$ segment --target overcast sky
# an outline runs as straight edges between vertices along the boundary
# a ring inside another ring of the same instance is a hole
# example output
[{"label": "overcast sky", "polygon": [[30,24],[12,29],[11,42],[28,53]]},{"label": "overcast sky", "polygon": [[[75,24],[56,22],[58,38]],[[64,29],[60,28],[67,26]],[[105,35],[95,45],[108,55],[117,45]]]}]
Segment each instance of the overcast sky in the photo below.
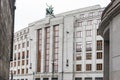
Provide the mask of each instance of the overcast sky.
[{"label": "overcast sky", "polygon": [[52,5],[54,8],[54,14],[57,14],[65,12],[72,10],[81,8],[90,6],[97,5],[99,4],[101,7],[105,7],[110,1],[111,0],[16,0],[16,4],[15,19],[15,32],[24,28],[28,26],[28,24],[41,19],[45,17],[45,15],[46,11],[45,13],[46,6],[46,2],[48,5]]}]

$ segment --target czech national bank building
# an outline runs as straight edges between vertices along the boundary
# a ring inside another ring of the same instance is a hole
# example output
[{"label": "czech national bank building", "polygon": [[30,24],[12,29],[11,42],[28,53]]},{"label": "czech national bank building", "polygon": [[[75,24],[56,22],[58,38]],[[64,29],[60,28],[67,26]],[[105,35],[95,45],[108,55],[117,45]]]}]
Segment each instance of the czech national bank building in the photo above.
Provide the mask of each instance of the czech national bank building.
[{"label": "czech national bank building", "polygon": [[14,80],[103,80],[103,58],[104,54],[103,47],[103,38],[99,35],[98,28],[98,27],[100,20],[102,11],[103,12],[104,8],[102,8],[98,5],[94,5],[96,6],[92,6],[75,10],[55,15],[54,16],[48,15],[45,18],[29,24],[29,26],[15,33],[14,44],[14,49],[13,58],[15,58],[11,63],[11,67],[10,71],[12,71]]}]

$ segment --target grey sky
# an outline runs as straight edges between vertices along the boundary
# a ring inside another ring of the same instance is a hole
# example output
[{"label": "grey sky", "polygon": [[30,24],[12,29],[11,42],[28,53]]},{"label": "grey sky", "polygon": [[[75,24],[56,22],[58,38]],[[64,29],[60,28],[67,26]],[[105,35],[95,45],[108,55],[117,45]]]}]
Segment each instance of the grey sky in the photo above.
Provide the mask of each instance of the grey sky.
[{"label": "grey sky", "polygon": [[102,6],[100,7],[104,7],[111,1],[109,0],[16,0],[16,8],[15,23],[15,32],[28,26],[28,24],[41,19],[45,17],[45,15],[46,11],[45,13],[46,6],[46,2],[48,5],[52,5],[54,8],[54,14],[57,14],[68,11],[81,8],[90,6],[99,4],[100,5]]}]

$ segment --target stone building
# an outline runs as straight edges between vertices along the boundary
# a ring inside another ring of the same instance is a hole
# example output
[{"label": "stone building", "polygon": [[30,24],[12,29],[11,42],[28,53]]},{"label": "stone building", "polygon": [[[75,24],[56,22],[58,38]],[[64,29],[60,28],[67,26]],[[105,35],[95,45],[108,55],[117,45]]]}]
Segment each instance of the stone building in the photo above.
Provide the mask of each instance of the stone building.
[{"label": "stone building", "polygon": [[[15,58],[11,63],[11,71],[14,72],[13,78],[16,80],[103,80],[103,55],[104,57],[103,48],[103,38],[99,35],[98,30],[98,26],[100,21],[102,10],[103,12],[104,8],[102,8],[98,5],[94,5],[96,6],[92,6],[75,10],[59,14],[52,16],[49,15],[45,17],[45,18],[35,22],[29,24],[29,25],[26,29],[30,28],[29,29],[28,38],[24,39],[21,39],[21,36],[24,36],[24,29],[17,32],[14,34],[17,35],[17,34],[20,36],[13,38],[16,39],[14,43],[14,50],[13,57]],[[27,50],[29,50],[29,56],[27,59]],[[20,47],[20,49],[19,50],[19,45],[25,45],[24,47]],[[29,41],[29,47],[27,46],[27,42],[25,41]],[[17,40],[18,37],[21,40]],[[15,48],[16,46],[17,44],[17,49]],[[27,61],[28,59],[28,63],[27,65]]]},{"label": "stone building", "polygon": [[120,30],[119,32],[120,28],[120,0],[111,0],[111,1],[107,7],[105,9],[102,14],[101,22],[99,28],[99,30],[104,39],[104,54],[105,52],[104,57],[104,80],[119,80],[120,78],[120,52],[119,54],[120,50]]},{"label": "stone building", "polygon": [[[15,5],[15,0],[0,0],[0,80],[8,80],[9,78],[9,69],[10,55],[12,52],[12,41],[14,29],[14,12],[15,8],[14,3]],[[12,60],[12,55],[11,58]]]}]

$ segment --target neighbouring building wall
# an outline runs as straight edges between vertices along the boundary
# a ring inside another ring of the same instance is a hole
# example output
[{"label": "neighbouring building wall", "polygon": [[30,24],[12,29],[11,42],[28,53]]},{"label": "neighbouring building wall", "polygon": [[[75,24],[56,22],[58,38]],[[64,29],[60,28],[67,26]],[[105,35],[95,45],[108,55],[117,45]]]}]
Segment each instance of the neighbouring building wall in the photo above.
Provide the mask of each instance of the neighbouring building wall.
[{"label": "neighbouring building wall", "polygon": [[9,64],[11,59],[12,61],[12,55],[11,57],[12,51],[12,41],[14,29],[14,14],[15,6],[14,6],[15,4],[15,0],[0,0],[0,80],[8,80],[9,78]]},{"label": "neighbouring building wall", "polygon": [[120,79],[120,61],[119,63],[120,59],[120,36],[119,38],[120,32],[120,25],[119,27],[120,23],[120,0],[111,0],[111,1],[108,6],[107,6],[103,12],[100,25],[99,26],[99,30],[104,39],[104,44],[105,42],[104,49],[104,54],[105,52],[104,59],[104,80],[116,80]]}]

